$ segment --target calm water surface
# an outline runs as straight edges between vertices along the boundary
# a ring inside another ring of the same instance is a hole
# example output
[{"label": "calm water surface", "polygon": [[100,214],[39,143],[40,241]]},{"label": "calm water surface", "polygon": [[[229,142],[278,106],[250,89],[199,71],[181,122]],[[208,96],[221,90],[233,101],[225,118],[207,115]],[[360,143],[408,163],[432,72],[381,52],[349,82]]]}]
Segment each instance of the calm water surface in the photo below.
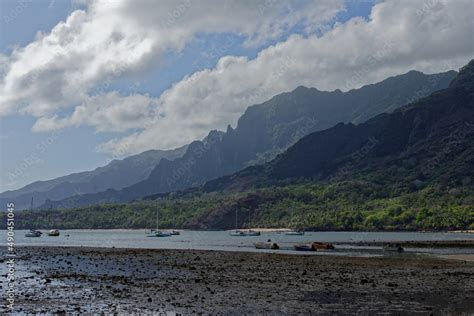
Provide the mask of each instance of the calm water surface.
[{"label": "calm water surface", "polygon": [[[152,238],[145,236],[150,232],[146,230],[62,230],[60,237],[50,237],[46,235],[47,230],[43,230],[43,236],[36,238],[25,237],[26,230],[15,230],[15,245],[20,246],[29,246],[33,245],[48,246],[74,246],[97,247],[167,249],[225,250],[230,251],[246,251],[273,252],[269,250],[259,250],[254,247],[255,242],[269,240],[278,243],[281,248],[278,252],[296,253],[293,249],[294,244],[316,241],[329,242],[380,241],[406,241],[457,240],[474,239],[474,235],[466,233],[431,233],[409,232],[306,232],[304,236],[289,236],[282,233],[270,232],[263,232],[261,236],[249,237],[238,237],[230,236],[228,231],[181,231],[181,235],[161,238]],[[380,247],[358,247],[350,245],[337,245],[336,251],[326,252],[317,252],[313,254],[328,254],[372,256],[383,255]],[[408,248],[405,252],[423,252],[443,254],[448,253],[474,253],[474,249],[461,248],[413,249]],[[2,240],[6,240],[6,231],[2,231]]]}]

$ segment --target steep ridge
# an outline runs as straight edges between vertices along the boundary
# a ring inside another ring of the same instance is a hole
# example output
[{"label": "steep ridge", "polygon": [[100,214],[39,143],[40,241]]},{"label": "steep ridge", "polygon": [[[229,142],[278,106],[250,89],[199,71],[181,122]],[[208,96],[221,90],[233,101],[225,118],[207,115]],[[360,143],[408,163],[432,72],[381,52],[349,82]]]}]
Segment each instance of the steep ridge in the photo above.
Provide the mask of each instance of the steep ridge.
[{"label": "steep ridge", "polygon": [[399,184],[407,189],[413,181],[439,181],[447,179],[454,184],[464,178],[474,176],[474,61],[471,61],[460,73],[447,89],[436,92],[416,102],[407,105],[389,114],[381,114],[359,125],[341,123],[327,130],[316,132],[304,137],[286,151],[265,165],[248,168],[237,173],[207,182],[203,187],[205,191],[213,191],[233,189],[277,183],[281,181],[308,179],[319,181],[333,181],[348,178],[360,177],[376,179],[380,183]]},{"label": "steep ridge", "polygon": [[446,87],[457,73],[453,71],[440,74],[428,75],[414,71],[402,75],[389,78],[381,82],[343,93],[339,90],[326,92],[311,88],[299,87],[291,92],[281,94],[262,104],[250,106],[238,121],[237,127],[233,129],[229,126],[224,135],[214,131],[209,134],[207,142],[198,141],[191,143],[183,156],[172,161],[164,159],[158,164],[147,179],[121,190],[109,190],[99,193],[77,196],[58,202],[48,202],[46,206],[63,207],[82,206],[108,202],[124,202],[160,192],[169,192],[200,185],[211,179],[232,173],[248,166],[269,161],[307,134],[328,128],[340,122],[362,122],[375,115],[393,110],[413,100]]}]

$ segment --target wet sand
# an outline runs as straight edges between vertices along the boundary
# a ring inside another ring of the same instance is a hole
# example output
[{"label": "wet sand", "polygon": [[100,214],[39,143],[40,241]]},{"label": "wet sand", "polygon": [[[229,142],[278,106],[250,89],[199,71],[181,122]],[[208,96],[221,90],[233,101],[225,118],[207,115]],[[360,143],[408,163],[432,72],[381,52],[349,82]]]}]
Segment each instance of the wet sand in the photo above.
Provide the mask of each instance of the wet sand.
[{"label": "wet sand", "polygon": [[[163,250],[42,247],[19,247],[17,251],[17,294],[14,312],[46,313],[128,313],[138,312],[152,314],[162,312],[188,314],[223,314],[230,315],[253,314],[377,314],[381,313],[430,315],[447,314],[457,315],[474,313],[474,262],[442,259],[424,255],[396,254],[390,257],[373,258],[299,255],[183,250]],[[1,284],[4,292],[5,279],[3,274]],[[0,313],[8,311],[2,306]],[[0,248],[3,255],[6,248]]]}]

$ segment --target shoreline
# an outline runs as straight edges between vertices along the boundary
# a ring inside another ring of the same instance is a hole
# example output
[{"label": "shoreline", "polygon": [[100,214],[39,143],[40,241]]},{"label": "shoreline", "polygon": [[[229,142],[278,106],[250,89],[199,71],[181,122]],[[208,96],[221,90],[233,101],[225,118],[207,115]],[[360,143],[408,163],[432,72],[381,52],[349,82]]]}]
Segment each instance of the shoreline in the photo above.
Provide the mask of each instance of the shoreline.
[{"label": "shoreline", "polygon": [[474,263],[443,259],[430,256],[414,256],[366,257],[309,256],[263,253],[233,252],[204,250],[128,249],[85,247],[28,247],[19,246],[17,250],[18,285],[15,311],[26,313],[138,313],[155,313],[164,312],[188,314],[321,314],[339,313],[376,314],[382,313],[399,314],[409,310],[413,313],[428,314],[433,313],[450,314],[474,313],[474,284],[468,280],[474,278]]},{"label": "shoreline", "polygon": [[[429,231],[425,230],[302,230],[306,233],[437,233],[441,234],[445,233],[464,234],[474,234],[474,230],[433,230]],[[39,230],[45,230],[56,229],[68,231],[148,231],[156,228],[83,228],[74,228],[49,227],[45,228],[35,228]],[[170,231],[174,230],[179,231],[198,231],[207,232],[224,231],[228,232],[235,231],[235,228],[229,229],[205,229],[183,228],[162,228],[161,231]],[[250,230],[267,233],[281,233],[290,231],[294,231],[294,229],[288,228],[250,228]],[[16,230],[25,231],[30,229],[24,228],[16,228]],[[249,230],[249,228],[239,228],[236,230]]]},{"label": "shoreline", "polygon": [[[364,259],[384,258],[388,260],[395,258],[397,254],[388,253],[386,256],[374,256],[370,257],[351,255],[336,255],[330,250],[321,250],[312,252],[300,251],[293,251],[264,249],[264,251],[250,251],[243,249],[221,249],[217,250],[213,249],[197,249],[191,248],[187,249],[171,248],[142,248],[97,246],[59,245],[43,245],[18,245],[14,248],[21,250],[28,249],[56,249],[62,251],[66,251],[72,249],[86,251],[109,252],[134,252],[139,251],[159,252],[163,251],[192,252],[206,252],[213,253],[236,254],[244,255],[247,254],[255,254],[279,256],[293,256],[297,257],[304,256],[314,256],[320,254],[324,254],[324,257],[331,258],[351,258],[355,260]],[[415,253],[401,254],[405,258],[416,256],[421,260],[424,258],[434,259],[433,258],[459,261],[474,262],[474,253],[448,254]],[[0,245],[0,252],[6,252],[6,246]],[[4,259],[3,255],[0,259]]]}]

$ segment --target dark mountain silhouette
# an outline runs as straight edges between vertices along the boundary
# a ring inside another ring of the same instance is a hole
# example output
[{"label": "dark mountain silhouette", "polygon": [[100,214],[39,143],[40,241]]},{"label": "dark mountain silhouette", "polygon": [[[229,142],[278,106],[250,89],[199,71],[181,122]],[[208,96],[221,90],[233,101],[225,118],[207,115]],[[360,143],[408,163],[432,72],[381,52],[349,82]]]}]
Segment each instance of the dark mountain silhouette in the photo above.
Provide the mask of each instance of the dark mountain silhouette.
[{"label": "dark mountain silhouette", "polygon": [[121,189],[146,179],[154,168],[162,158],[166,158],[170,160],[175,159],[183,155],[186,149],[186,145],[177,149],[165,151],[159,150],[152,150],[128,157],[122,160],[114,160],[105,166],[96,168],[95,170],[71,174],[50,180],[44,181],[37,181],[17,190],[7,191],[0,194],[0,203],[3,205],[13,200],[18,210],[29,208],[32,197],[34,201],[34,206],[38,206],[44,203],[48,199],[58,200],[79,194],[100,192],[110,188],[115,189]]},{"label": "dark mountain silhouette", "polygon": [[[414,71],[402,75],[389,78],[381,82],[343,93],[339,90],[331,92],[320,91],[314,88],[299,87],[291,92],[278,95],[266,102],[258,105],[250,106],[238,121],[237,127],[233,129],[229,126],[226,133],[211,132],[206,141],[198,141],[191,143],[182,157],[174,160],[162,159],[147,179],[121,190],[109,190],[99,193],[77,196],[58,202],[49,202],[45,206],[63,207],[82,206],[107,202],[124,202],[160,192],[170,192],[200,185],[211,179],[235,172],[248,166],[269,161],[299,140],[302,137],[313,132],[329,128],[340,122],[361,123],[379,113],[390,112],[407,103],[437,90],[445,88],[457,73],[453,71],[440,74],[428,75]],[[346,129],[345,125],[338,125]],[[346,137],[350,136],[349,130]]]},{"label": "dark mountain silhouette", "polygon": [[[198,189],[185,191],[180,193],[183,197],[215,191],[231,193],[235,191],[255,192],[239,198],[230,198],[220,205],[209,209],[189,222],[187,228],[210,229],[229,229],[233,227],[233,219],[236,210],[258,209],[262,205],[270,205],[289,196],[278,197],[278,190],[254,190],[259,188],[280,187],[309,183],[317,183],[335,188],[339,195],[330,197],[332,201],[352,195],[356,192],[365,192],[358,199],[388,199],[411,194],[426,189],[441,201],[448,201],[447,196],[456,197],[471,196],[470,200],[460,200],[459,204],[470,203],[474,189],[474,60],[462,68],[459,74],[446,89],[403,107],[390,114],[381,114],[359,125],[341,123],[329,129],[311,134],[303,138],[285,152],[266,164],[247,168],[237,173],[210,181]],[[442,225],[456,225],[445,221]],[[441,209],[447,206],[440,204]]]},{"label": "dark mountain silhouette", "polygon": [[388,185],[399,184],[408,190],[413,182],[447,181],[453,185],[459,184],[462,178],[474,177],[474,61],[471,61],[452,82],[448,88],[434,93],[429,96],[400,108],[389,114],[381,114],[359,125],[341,123],[329,129],[308,135],[273,160],[261,166],[250,167],[234,174],[207,182],[203,187],[204,191],[214,191],[247,188],[253,186],[263,186],[289,180],[308,179],[319,181],[332,181],[358,177],[371,178]]}]

